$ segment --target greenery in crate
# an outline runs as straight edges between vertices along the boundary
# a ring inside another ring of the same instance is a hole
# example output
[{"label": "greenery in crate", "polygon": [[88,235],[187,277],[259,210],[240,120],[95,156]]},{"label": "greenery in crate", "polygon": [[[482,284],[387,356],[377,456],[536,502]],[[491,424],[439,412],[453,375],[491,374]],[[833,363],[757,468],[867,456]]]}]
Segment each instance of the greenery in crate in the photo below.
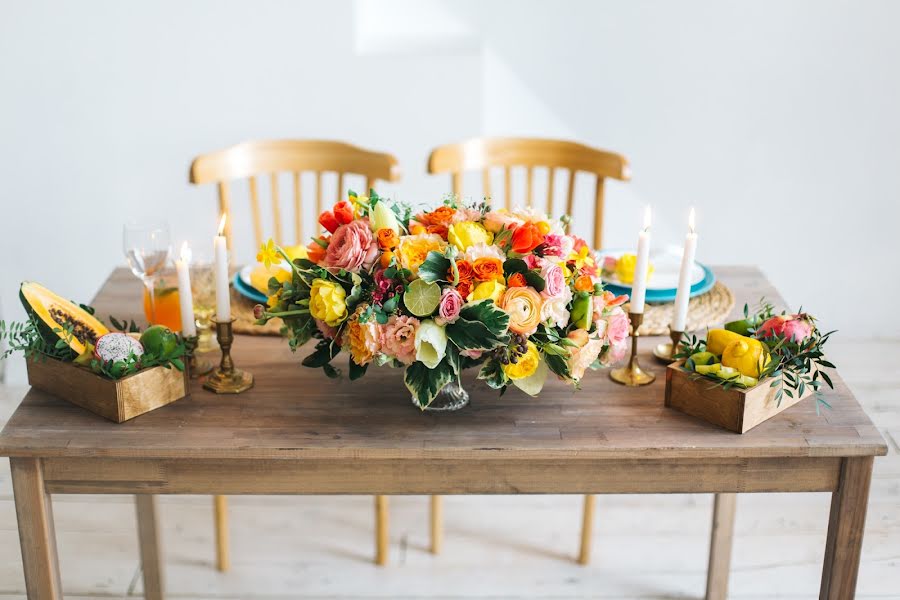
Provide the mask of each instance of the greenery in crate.
[{"label": "greenery in crate", "polygon": [[[119,379],[151,367],[159,366],[184,370],[182,357],[186,354],[185,341],[161,325],[153,326],[141,333],[135,322],[121,322],[110,316],[110,321],[116,330],[112,332],[94,316],[93,307],[66,301],[38,284],[27,282],[22,284],[20,296],[29,318],[23,321],[0,322],[0,341],[7,340],[9,346],[0,359],[19,353],[29,360],[53,359],[78,365],[110,379]],[[106,359],[110,354],[98,351],[97,347],[114,346],[117,340],[124,343],[127,352],[121,352],[114,358]],[[135,339],[140,332],[140,339]]]},{"label": "greenery in crate", "polygon": [[825,357],[823,348],[834,331],[823,333],[817,328],[815,318],[801,311],[795,314],[782,313],[776,316],[772,305],[763,299],[754,313],[744,305],[744,319],[727,323],[724,329],[709,330],[706,340],[688,334],[682,341],[676,358],[685,360],[684,368],[692,373],[691,378],[704,378],[725,389],[755,387],[761,380],[769,380],[768,385],[776,389],[775,400],[779,405],[784,397],[793,398],[801,396],[810,388],[814,391],[817,402],[829,407],[822,395],[823,382],[833,389],[833,383],[824,368],[835,368]]}]

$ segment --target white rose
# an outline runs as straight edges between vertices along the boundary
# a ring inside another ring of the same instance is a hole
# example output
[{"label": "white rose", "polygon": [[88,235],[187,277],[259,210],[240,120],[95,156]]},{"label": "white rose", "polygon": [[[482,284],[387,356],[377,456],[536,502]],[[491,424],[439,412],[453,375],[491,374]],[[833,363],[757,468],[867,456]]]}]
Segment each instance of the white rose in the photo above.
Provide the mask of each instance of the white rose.
[{"label": "white rose", "polygon": [[416,359],[424,364],[430,369],[434,369],[443,359],[446,353],[447,339],[446,333],[444,327],[437,325],[433,320],[429,319],[421,322],[415,336]]},{"label": "white rose", "polygon": [[570,288],[566,286],[562,294],[558,296],[545,299],[541,309],[541,320],[544,322],[550,319],[557,327],[564,328],[569,324],[570,313],[567,306],[571,299],[572,293]]},{"label": "white rose", "polygon": [[506,260],[506,257],[503,251],[495,245],[490,245],[480,242],[467,247],[462,257],[469,262],[474,264],[475,260],[479,258],[497,258],[502,262]]}]

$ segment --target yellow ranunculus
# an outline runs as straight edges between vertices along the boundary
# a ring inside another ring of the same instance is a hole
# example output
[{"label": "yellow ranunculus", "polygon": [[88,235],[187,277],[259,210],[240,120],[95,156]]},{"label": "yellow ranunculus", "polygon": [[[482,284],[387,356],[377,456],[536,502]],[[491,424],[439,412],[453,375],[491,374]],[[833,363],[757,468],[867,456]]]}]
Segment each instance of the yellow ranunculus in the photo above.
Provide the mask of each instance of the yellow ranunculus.
[{"label": "yellow ranunculus", "polygon": [[346,293],[343,287],[337,283],[323,279],[315,279],[312,284],[310,296],[310,314],[315,318],[325,322],[329,326],[336,327],[348,317],[346,302]]},{"label": "yellow ranunculus", "polygon": [[439,234],[419,233],[421,234],[404,236],[400,237],[396,254],[402,268],[409,269],[416,277],[420,265],[424,262],[429,252],[432,251],[443,252],[446,244]]},{"label": "yellow ranunculus", "polygon": [[474,302],[486,299],[490,299],[496,304],[506,290],[506,286],[498,281],[494,280],[483,282],[477,285],[469,296],[468,300]]},{"label": "yellow ranunculus", "polygon": [[[636,267],[637,257],[633,254],[623,254],[616,262],[616,267],[615,272],[620,282],[627,284],[633,284]],[[647,271],[647,279],[649,279],[655,269],[652,264],[648,264]]]},{"label": "yellow ranunculus", "polygon": [[525,378],[533,374],[537,369],[540,362],[540,356],[537,348],[535,344],[529,341],[527,344],[527,350],[525,354],[519,356],[516,363],[511,362],[502,366],[504,373],[512,380],[516,380]]},{"label": "yellow ranunculus", "polygon": [[471,221],[466,221],[452,224],[448,230],[448,241],[455,246],[461,253],[471,246],[478,243],[483,243],[489,245],[493,242],[493,234],[486,229],[482,224]]}]

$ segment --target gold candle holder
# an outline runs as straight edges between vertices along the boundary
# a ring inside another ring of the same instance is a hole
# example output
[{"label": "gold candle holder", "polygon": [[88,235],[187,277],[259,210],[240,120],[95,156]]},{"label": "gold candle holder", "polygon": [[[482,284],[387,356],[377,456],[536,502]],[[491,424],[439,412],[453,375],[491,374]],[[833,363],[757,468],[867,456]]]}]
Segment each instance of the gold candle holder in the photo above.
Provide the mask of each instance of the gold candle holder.
[{"label": "gold candle holder", "polygon": [[214,318],[216,329],[216,337],[222,352],[222,356],[219,367],[203,382],[203,387],[218,394],[238,394],[251,388],[254,384],[254,379],[252,374],[235,368],[230,353],[233,340],[233,323],[235,319],[231,319],[227,321],[220,321]]},{"label": "gold candle holder", "polygon": [[670,329],[670,334],[671,342],[658,344],[653,351],[654,356],[663,363],[670,363],[676,360],[674,356],[678,351],[678,347],[681,339],[684,333],[683,331],[675,331]]},{"label": "gold candle holder", "polygon": [[212,362],[205,360],[200,360],[197,355],[197,350],[199,343],[199,337],[196,335],[183,338],[186,348],[187,368],[190,379],[196,379],[211,372],[213,368]]},{"label": "gold candle holder", "polygon": [[643,320],[643,313],[628,313],[632,328],[632,345],[630,358],[627,366],[612,370],[609,377],[616,382],[628,386],[638,386],[650,384],[655,380],[656,376],[651,372],[642,370],[637,355],[637,350],[639,334],[638,330]]}]

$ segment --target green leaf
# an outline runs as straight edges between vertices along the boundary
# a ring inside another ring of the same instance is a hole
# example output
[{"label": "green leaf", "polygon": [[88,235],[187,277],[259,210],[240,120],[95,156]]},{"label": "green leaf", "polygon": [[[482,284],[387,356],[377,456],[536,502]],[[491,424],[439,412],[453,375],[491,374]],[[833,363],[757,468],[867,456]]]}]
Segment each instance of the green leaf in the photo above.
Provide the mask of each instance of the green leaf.
[{"label": "green leaf", "polygon": [[506,344],[508,340],[507,332],[509,321],[509,314],[497,307],[491,300],[487,299],[476,303],[467,305],[462,308],[459,318],[453,323],[446,326],[445,330],[449,339],[461,350],[472,349],[490,349]]},{"label": "green leaf", "polygon": [[420,265],[418,273],[420,278],[430,283],[438,281],[449,281],[448,272],[451,269],[452,261],[437,251],[430,251],[427,256],[424,262]]},{"label": "green leaf", "polygon": [[505,388],[508,383],[508,379],[502,369],[501,364],[497,359],[488,359],[483,365],[477,377],[487,383],[487,385],[493,389],[500,389]]},{"label": "green leaf", "polygon": [[411,392],[416,403],[423,409],[432,402],[442,388],[454,379],[453,367],[445,359],[434,368],[430,369],[418,360],[407,367],[404,378],[406,386]]},{"label": "green leaf", "polygon": [[549,354],[545,354],[543,358],[550,370],[557,375],[566,379],[571,379],[571,374],[566,359],[560,356]]},{"label": "green leaf", "polygon": [[328,340],[322,340],[316,346],[314,352],[304,358],[301,364],[306,367],[315,368],[324,367],[340,352],[340,348],[338,344],[333,344]]},{"label": "green leaf", "polygon": [[530,270],[525,272],[525,279],[529,286],[540,292],[544,290],[546,284],[544,278],[539,275],[536,271]]},{"label": "green leaf", "polygon": [[349,380],[355,380],[360,378],[367,372],[368,365],[359,366],[351,357],[349,360]]},{"label": "green leaf", "polygon": [[524,260],[517,258],[508,258],[503,264],[504,275],[507,277],[514,273],[527,273],[529,270],[527,264]]}]

